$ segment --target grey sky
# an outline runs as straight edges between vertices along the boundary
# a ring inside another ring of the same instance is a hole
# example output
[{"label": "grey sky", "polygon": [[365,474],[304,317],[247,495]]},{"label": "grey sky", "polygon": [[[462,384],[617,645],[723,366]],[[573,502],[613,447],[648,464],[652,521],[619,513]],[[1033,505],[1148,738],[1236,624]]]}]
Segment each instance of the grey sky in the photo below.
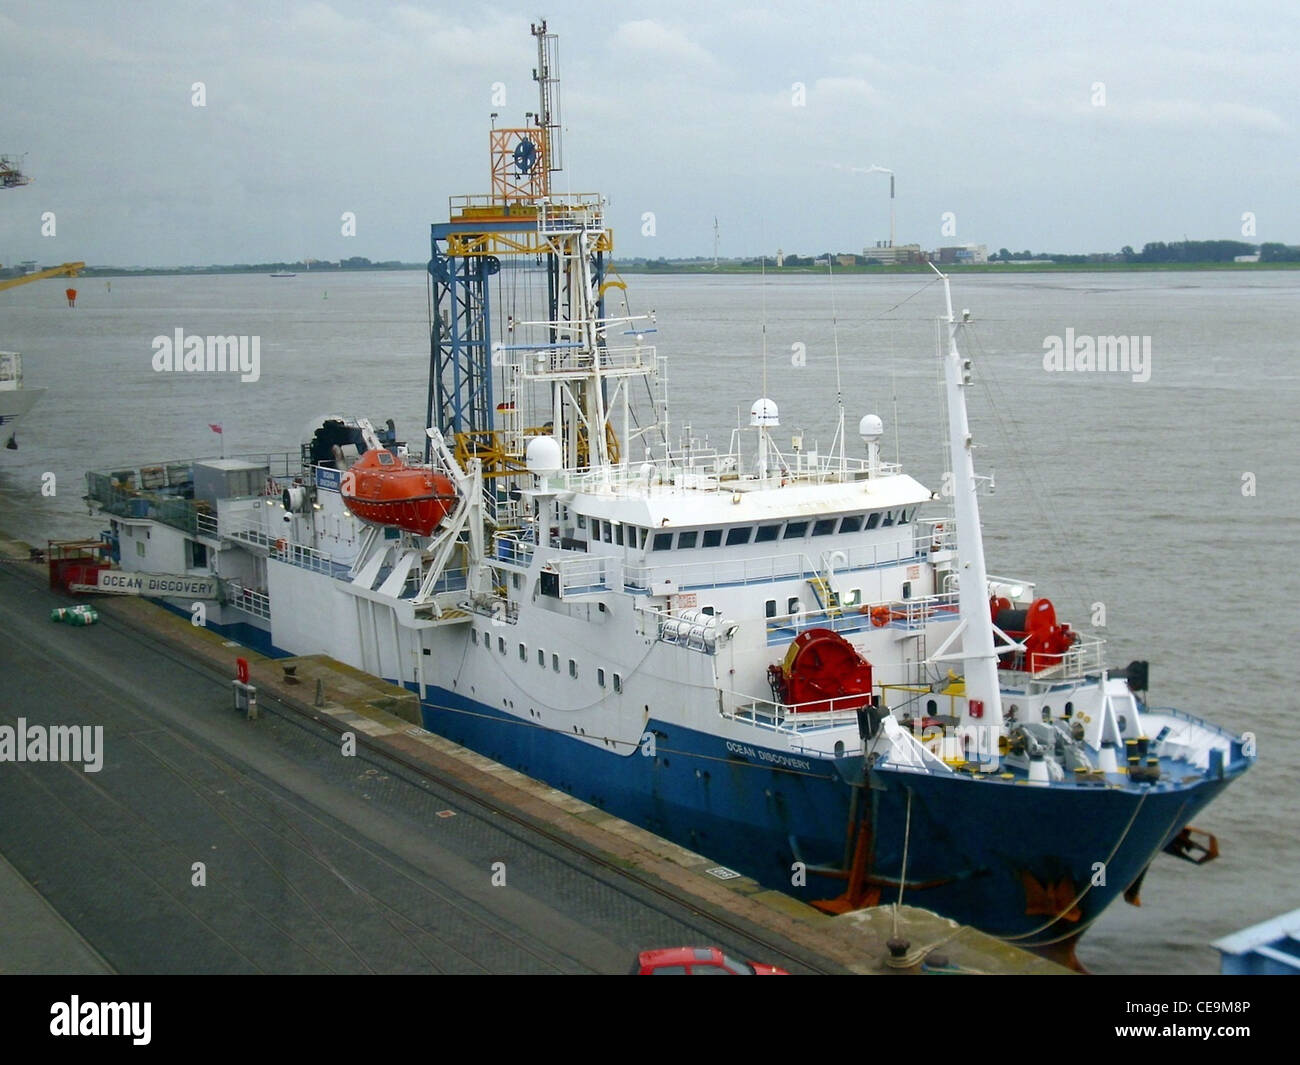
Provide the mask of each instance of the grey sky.
[{"label": "grey sky", "polygon": [[[1258,239],[1300,243],[1297,208],[1300,15],[1289,1],[1208,5],[1185,3],[765,3],[745,12],[738,5],[650,0],[646,5],[413,3],[283,2],[254,3],[0,3],[0,153],[23,153],[33,185],[0,193],[0,259],[155,265],[341,257],[424,260],[429,223],[446,217],[448,194],[488,192],[487,115],[515,125],[536,105],[529,23],[543,13],[559,37],[566,164],[559,188],[607,194],[620,255],[711,255],[713,217],[719,217],[722,255],[855,249],[888,236],[888,178],[848,171],[877,163],[898,173],[898,240],[930,246],[957,241],[1054,251],[1113,250],[1151,240],[1242,237],[1242,214],[1255,213]],[[356,212],[357,236],[340,235],[342,212]],[[41,214],[55,211],[57,236],[41,237]],[[492,83],[506,84],[507,107],[491,106]],[[940,236],[944,211],[956,215],[956,237]],[[206,85],[206,107],[191,106],[191,84]],[[644,211],[655,212],[656,236],[641,236]],[[806,86],[806,106],[792,105],[795,82]],[[1093,105],[1097,82],[1104,83],[1104,106]]]}]

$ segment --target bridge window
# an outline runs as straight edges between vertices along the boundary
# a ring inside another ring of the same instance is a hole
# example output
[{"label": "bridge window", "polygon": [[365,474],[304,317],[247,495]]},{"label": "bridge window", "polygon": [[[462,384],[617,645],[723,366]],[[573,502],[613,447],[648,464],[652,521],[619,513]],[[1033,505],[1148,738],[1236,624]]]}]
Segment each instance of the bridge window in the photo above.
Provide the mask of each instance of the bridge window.
[{"label": "bridge window", "polygon": [[765,618],[774,618],[776,615],[776,608],[777,604],[775,599],[768,599],[765,604]]},{"label": "bridge window", "polygon": [[519,660],[526,663],[527,659],[527,649],[525,644],[521,643],[518,646]]},{"label": "bridge window", "polygon": [[886,511],[882,517],[881,526],[882,528],[892,526],[894,522],[893,511]]},{"label": "bridge window", "polygon": [[602,668],[597,668],[597,679],[598,685],[603,689],[606,685],[606,679],[605,670]]},{"label": "bridge window", "polygon": [[794,521],[787,523],[783,539],[800,538],[807,533],[808,521]]},{"label": "bridge window", "polygon": [[538,663],[540,667],[545,668],[546,660],[546,652],[542,649],[539,648],[537,653]]},{"label": "bridge window", "polygon": [[853,589],[841,598],[843,606],[854,606],[861,602],[861,589]]},{"label": "bridge window", "polygon": [[506,652],[507,642],[504,637],[498,637],[498,647],[499,651],[503,656]]},{"label": "bridge window", "polygon": [[730,528],[727,532],[726,542],[728,546],[747,544],[751,538],[753,529],[749,526]]},{"label": "bridge window", "polygon": [[479,637],[478,630],[471,629],[471,637],[473,645],[477,645],[479,641]]},{"label": "bridge window", "polygon": [[833,532],[838,519],[834,518],[829,519],[822,519],[815,522],[812,531],[812,536],[820,536],[827,535]]},{"label": "bridge window", "polygon": [[881,512],[874,512],[867,515],[865,528],[868,530],[873,530],[880,524]]},{"label": "bridge window", "polygon": [[613,688],[615,692],[620,693],[622,692],[622,676],[617,672],[613,674]]},{"label": "bridge window", "polygon": [[801,600],[797,597],[789,597],[787,604],[787,614],[794,615],[802,612]]},{"label": "bridge window", "polygon": [[840,533],[855,532],[860,531],[863,519],[862,515],[850,515],[845,517],[841,520],[840,529]]},{"label": "bridge window", "polygon": [[576,660],[570,659],[568,662],[568,668],[570,677],[576,679],[578,674]]},{"label": "bridge window", "polygon": [[698,531],[685,531],[678,534],[678,540],[677,545],[679,549],[688,548],[696,548],[698,537]]},{"label": "bridge window", "polygon": [[780,529],[780,524],[758,526],[754,539],[755,543],[771,542],[777,539]]},{"label": "bridge window", "polygon": [[614,525],[615,539],[616,546],[624,546],[624,527],[620,522]]},{"label": "bridge window", "polygon": [[577,514],[576,519],[577,529],[586,529],[587,523],[586,515],[582,514]]},{"label": "bridge window", "polygon": [[703,538],[703,547],[707,548],[720,546],[722,536],[722,529],[710,529],[704,531]]},{"label": "bridge window", "polygon": [[672,546],[674,534],[661,532],[655,534],[652,543],[652,551],[669,550]]},{"label": "bridge window", "polygon": [[558,654],[552,653],[552,666],[553,672],[558,673],[560,672],[560,659]]}]

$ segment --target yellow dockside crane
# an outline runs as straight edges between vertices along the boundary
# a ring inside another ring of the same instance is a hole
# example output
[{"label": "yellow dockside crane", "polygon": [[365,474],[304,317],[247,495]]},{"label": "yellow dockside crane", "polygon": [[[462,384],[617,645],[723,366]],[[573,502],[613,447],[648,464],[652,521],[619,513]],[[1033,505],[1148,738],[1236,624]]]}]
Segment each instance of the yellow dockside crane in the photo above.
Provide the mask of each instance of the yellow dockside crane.
[{"label": "yellow dockside crane", "polygon": [[84,261],[65,263],[58,266],[12,278],[0,280],[0,290],[4,290],[34,281],[46,278],[59,276],[76,277],[86,266]]}]

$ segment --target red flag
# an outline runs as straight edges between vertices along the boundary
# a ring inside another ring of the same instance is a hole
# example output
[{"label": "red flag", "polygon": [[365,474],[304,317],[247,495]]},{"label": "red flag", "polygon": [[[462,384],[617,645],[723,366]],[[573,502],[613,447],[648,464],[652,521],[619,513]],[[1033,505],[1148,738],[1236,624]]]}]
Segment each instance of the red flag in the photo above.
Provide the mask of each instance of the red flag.
[{"label": "red flag", "polygon": [[218,424],[209,423],[209,428],[214,432],[218,434],[223,434],[223,429],[222,425]]}]

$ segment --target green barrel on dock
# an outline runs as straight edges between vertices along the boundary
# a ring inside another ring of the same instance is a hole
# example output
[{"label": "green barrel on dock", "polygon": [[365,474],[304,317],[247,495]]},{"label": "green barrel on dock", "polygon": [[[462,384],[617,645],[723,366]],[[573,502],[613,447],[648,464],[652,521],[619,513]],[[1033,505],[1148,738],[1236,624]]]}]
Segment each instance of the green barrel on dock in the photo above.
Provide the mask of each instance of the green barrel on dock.
[{"label": "green barrel on dock", "polygon": [[51,609],[50,616],[50,620],[53,622],[60,622],[65,621],[68,613],[68,609],[64,607]]},{"label": "green barrel on dock", "polygon": [[67,620],[69,624],[76,626],[87,626],[96,623],[99,619],[99,613],[92,608],[86,607],[84,608],[75,608],[68,613]]}]

